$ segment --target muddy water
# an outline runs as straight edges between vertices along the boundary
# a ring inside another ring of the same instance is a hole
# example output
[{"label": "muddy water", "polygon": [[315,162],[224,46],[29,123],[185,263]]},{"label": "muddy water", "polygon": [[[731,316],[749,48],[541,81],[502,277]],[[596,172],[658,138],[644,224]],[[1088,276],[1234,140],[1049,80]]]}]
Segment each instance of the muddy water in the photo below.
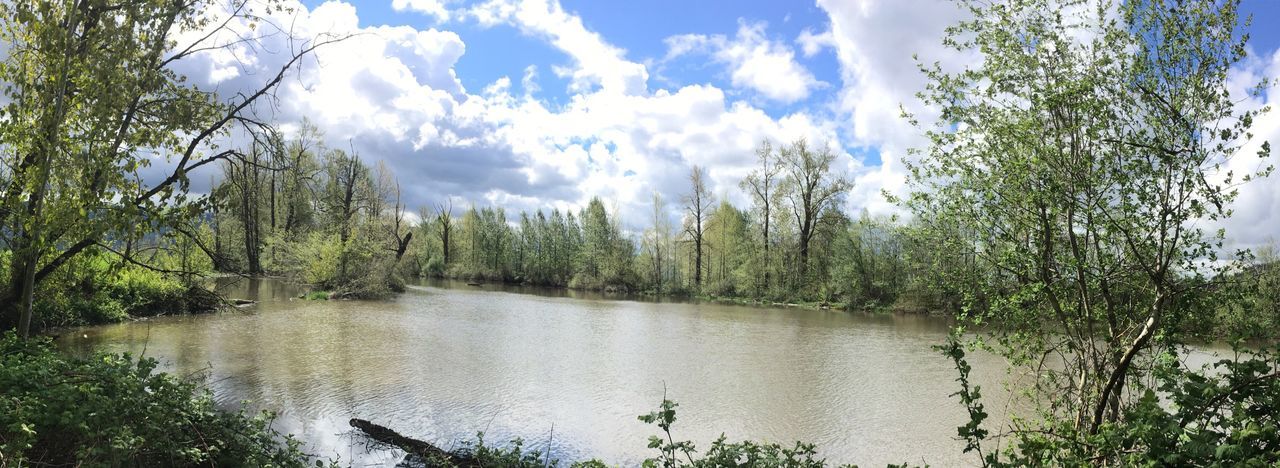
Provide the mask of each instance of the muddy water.
[{"label": "muddy water", "polygon": [[[60,346],[76,352],[104,351],[142,353],[160,360],[165,370],[204,377],[222,405],[232,406],[246,400],[251,407],[278,410],[277,428],[299,434],[312,454],[360,464],[394,464],[402,455],[393,451],[371,451],[348,433],[347,419],[359,416],[446,447],[484,431],[489,442],[521,437],[528,447],[567,461],[596,457],[611,464],[634,465],[650,454],[645,440],[658,429],[639,422],[635,416],[652,410],[665,396],[680,403],[674,435],[706,447],[722,432],[731,439],[813,442],[828,461],[873,466],[904,462],[949,466],[974,464],[976,458],[962,454],[955,429],[966,417],[954,398],[956,373],[948,361],[930,347],[944,340],[948,324],[942,319],[916,316],[872,316],[833,311],[751,307],[704,303],[650,302],[534,290],[510,291],[452,283],[422,284],[389,301],[309,301],[293,299],[299,291],[279,282],[242,280],[228,287],[231,296],[260,300],[254,307],[214,315],[174,317],[77,330],[62,337]],[[974,356],[975,379],[997,389],[1004,365],[990,357]]]}]

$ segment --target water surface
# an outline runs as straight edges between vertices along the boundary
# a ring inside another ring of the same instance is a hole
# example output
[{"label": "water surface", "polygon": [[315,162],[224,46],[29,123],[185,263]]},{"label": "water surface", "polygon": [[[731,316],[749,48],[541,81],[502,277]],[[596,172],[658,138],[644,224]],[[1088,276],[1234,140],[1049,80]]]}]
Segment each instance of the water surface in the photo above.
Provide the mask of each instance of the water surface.
[{"label": "water surface", "polygon": [[[411,286],[409,291],[389,301],[310,301],[294,299],[300,291],[280,282],[242,280],[229,288],[231,296],[261,300],[257,305],[216,315],[170,317],[70,331],[59,340],[62,347],[77,352],[104,351],[142,353],[160,360],[164,369],[184,375],[203,375],[221,405],[233,406],[245,400],[253,407],[279,411],[276,428],[298,434],[313,454],[363,465],[394,464],[402,455],[393,451],[366,452],[364,442],[350,434],[347,419],[358,416],[447,448],[484,430],[490,442],[522,437],[530,449],[547,450],[563,461],[597,457],[611,464],[635,465],[651,454],[645,440],[658,429],[635,419],[667,397],[680,403],[674,434],[706,448],[721,432],[730,438],[789,443],[796,440],[812,442],[829,461],[874,466],[905,462],[949,466],[974,464],[954,435],[966,415],[953,397],[956,374],[949,361],[930,347],[944,340],[948,323],[934,317],[854,314],[836,311],[608,299],[591,295],[531,290],[512,292],[452,283]],[[1004,365],[990,356],[975,355],[975,377],[994,395]],[[999,403],[988,401],[988,409],[998,414]]]}]

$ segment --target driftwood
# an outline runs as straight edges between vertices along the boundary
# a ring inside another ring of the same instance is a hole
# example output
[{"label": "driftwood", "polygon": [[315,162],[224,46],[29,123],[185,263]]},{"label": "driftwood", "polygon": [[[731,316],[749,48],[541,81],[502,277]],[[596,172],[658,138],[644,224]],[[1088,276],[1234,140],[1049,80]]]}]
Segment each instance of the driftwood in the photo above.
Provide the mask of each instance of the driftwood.
[{"label": "driftwood", "polygon": [[369,438],[382,443],[396,447],[412,455],[418,456],[430,466],[434,462],[445,462],[451,466],[464,467],[472,467],[479,466],[472,458],[449,452],[427,442],[405,436],[389,428],[362,419],[352,418],[349,422],[350,426],[362,432]]}]

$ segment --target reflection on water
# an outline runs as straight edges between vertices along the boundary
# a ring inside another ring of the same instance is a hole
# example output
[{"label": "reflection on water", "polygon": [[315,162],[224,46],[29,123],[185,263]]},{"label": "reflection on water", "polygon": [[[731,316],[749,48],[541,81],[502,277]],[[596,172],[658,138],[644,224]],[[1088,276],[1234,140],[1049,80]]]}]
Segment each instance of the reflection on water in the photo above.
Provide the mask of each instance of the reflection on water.
[{"label": "reflection on water", "polygon": [[[521,294],[455,283],[418,284],[391,301],[310,301],[295,299],[302,290],[276,281],[226,280],[219,287],[234,298],[260,299],[257,305],[216,315],[172,317],[78,330],[64,335],[59,343],[71,352],[123,351],[159,358],[164,368],[181,374],[207,372],[207,383],[223,405],[241,402],[280,412],[277,428],[299,434],[314,454],[364,463],[394,463],[400,455],[389,451],[365,453],[363,443],[348,436],[347,419],[360,417],[447,447],[484,430],[490,442],[522,437],[530,449],[545,450],[553,424],[552,456],[567,460],[598,457],[609,463],[633,465],[649,455],[645,440],[658,429],[636,420],[667,396],[680,404],[674,434],[705,447],[722,432],[730,438],[783,442],[802,440],[817,444],[821,454],[833,462],[878,465],[907,462],[947,466],[973,463],[954,434],[966,416],[951,394],[956,388],[951,363],[930,347],[944,340],[947,324],[937,318],[889,315],[869,316],[828,311],[606,299],[576,292],[530,289]],[[992,396],[1004,366],[989,357],[974,356],[975,377]]]}]

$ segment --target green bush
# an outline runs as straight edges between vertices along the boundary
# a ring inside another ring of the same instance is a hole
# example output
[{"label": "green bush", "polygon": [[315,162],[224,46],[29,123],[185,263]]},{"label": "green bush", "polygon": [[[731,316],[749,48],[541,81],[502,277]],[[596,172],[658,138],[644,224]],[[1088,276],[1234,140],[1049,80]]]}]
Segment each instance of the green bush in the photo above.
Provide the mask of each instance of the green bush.
[{"label": "green bush", "polygon": [[46,338],[22,340],[10,332],[0,337],[0,465],[114,466],[311,466],[309,458],[299,450],[299,442],[270,429],[271,415],[267,413],[251,417],[242,412],[224,412],[215,408],[211,394],[195,385],[155,371],[156,362],[151,359],[134,360],[129,355],[98,355],[91,359],[69,358],[58,354]]},{"label": "green bush", "polygon": [[217,308],[221,304],[210,292],[172,275],[122,262],[115,257],[102,252],[89,252],[70,261],[37,287],[34,324],[36,329],[46,329],[54,327],[119,322],[131,316],[147,316],[170,313],[183,313],[207,311]]},{"label": "green bush", "polygon": [[796,442],[791,447],[773,443],[760,443],[749,441],[729,443],[723,434],[713,442],[705,455],[696,456],[696,446],[690,441],[675,441],[671,428],[676,420],[677,403],[664,399],[658,410],[638,417],[640,421],[658,426],[663,434],[650,436],[648,444],[649,448],[658,450],[658,455],[643,462],[644,468],[665,468],[688,467],[698,468],[733,467],[822,468],[828,466],[825,460],[816,458],[816,445]]},{"label": "green bush", "polygon": [[336,233],[313,232],[300,241],[278,245],[278,260],[271,265],[278,271],[297,281],[312,285],[319,290],[331,292],[334,297],[366,299],[383,298],[404,290],[404,283],[392,254],[358,231],[344,244]]},{"label": "green bush", "polygon": [[985,442],[995,442],[981,425],[987,416],[980,398],[980,388],[969,385],[969,369],[963,348],[953,336],[946,346],[939,347],[952,359],[959,371],[960,391],[955,393],[970,413],[970,422],[958,428],[958,435],[967,442],[965,452],[977,452],[985,466],[1277,466],[1280,462],[1280,381],[1280,348],[1242,352],[1200,369],[1187,368],[1174,350],[1164,351],[1152,370],[1153,387],[1144,389],[1141,397],[1123,409],[1121,417],[1104,423],[1095,433],[1078,427],[1070,418],[1050,416],[1037,427],[1011,433],[999,444],[1004,450],[982,452]]}]

